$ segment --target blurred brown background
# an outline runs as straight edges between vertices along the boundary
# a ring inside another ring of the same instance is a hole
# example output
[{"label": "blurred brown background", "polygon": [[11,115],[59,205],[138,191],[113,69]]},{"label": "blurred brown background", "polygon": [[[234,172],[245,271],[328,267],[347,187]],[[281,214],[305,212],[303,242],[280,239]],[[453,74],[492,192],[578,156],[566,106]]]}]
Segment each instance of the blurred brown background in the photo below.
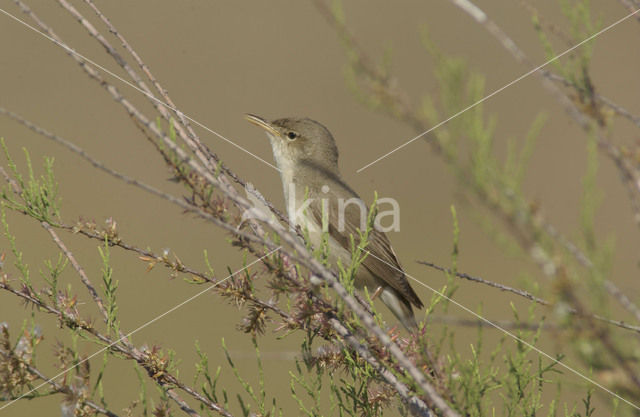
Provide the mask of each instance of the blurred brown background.
[{"label": "blurred brown background", "polygon": [[[451,204],[457,205],[461,229],[460,270],[516,287],[523,273],[542,276],[527,258],[509,258],[484,235],[473,211],[457,203],[455,182],[440,159],[433,157],[421,139],[359,174],[354,171],[414,136],[411,128],[362,107],[347,90],[343,74],[347,60],[338,38],[309,1],[232,2],[136,1],[99,2],[99,6],[147,63],[181,109],[186,114],[268,161],[273,161],[265,134],[242,120],[243,113],[252,112],[270,119],[285,116],[307,116],[322,122],[332,131],[340,147],[342,175],[367,201],[377,194],[397,199],[401,206],[401,232],[389,236],[407,272],[438,288],[445,282],[442,275],[417,265],[414,260],[424,259],[448,266],[452,243]],[[120,108],[60,48],[4,15],[0,15],[0,105],[71,141],[115,169],[180,195],[182,190],[168,180],[170,172]],[[38,170],[45,155],[55,156],[55,169],[62,197],[63,218],[70,224],[82,216],[102,224],[107,217],[114,217],[125,240],[158,252],[167,247],[186,263],[202,268],[205,248],[220,278],[241,266],[241,255],[227,244],[224,233],[166,203],[104,175],[73,154],[2,117],[0,131],[15,159],[24,167],[21,147],[27,148]],[[347,23],[369,54],[377,58],[390,49],[393,72],[416,103],[424,93],[436,93],[432,61],[420,42],[420,30],[426,26],[441,50],[464,58],[472,69],[486,74],[489,93],[529,70],[518,63],[481,27],[448,2],[354,1],[345,3]],[[496,151],[501,154],[508,137],[523,138],[538,112],[546,111],[550,116],[538,141],[524,185],[529,197],[541,204],[549,221],[569,237],[576,237],[586,157],[584,135],[533,75],[485,102],[485,111],[497,116]],[[241,317],[236,307],[207,294],[136,334],[133,341],[176,349],[183,375],[192,375],[195,338],[209,355],[212,368],[222,364],[224,383],[231,393],[239,389],[222,355],[220,338],[224,338],[243,375],[253,382],[256,370],[253,349],[248,338],[235,329]],[[145,272],[146,264],[114,248],[112,254],[123,330],[133,329],[200,290],[168,277],[166,271]],[[639,233],[632,220],[628,199],[610,160],[601,157],[599,182],[604,198],[597,219],[597,231],[603,239],[614,235],[616,248],[612,279],[636,301],[640,286],[637,279]],[[638,20],[629,19],[594,41],[593,80],[601,92],[635,113],[640,113],[639,86]],[[203,140],[233,169],[282,208],[281,179],[275,170],[199,128]],[[295,416],[297,409],[289,395],[288,376],[298,344],[296,336],[279,343],[269,329],[261,342],[269,393],[278,397],[278,404]],[[74,49],[120,75],[124,75],[86,31],[53,2],[37,0],[27,3]],[[532,26],[529,12],[517,2],[477,1],[482,8],[539,64],[545,56]],[[10,212],[7,218],[35,278],[43,267],[42,258],[58,256],[50,237],[34,222]],[[464,282],[455,299],[493,319],[511,318],[510,296]],[[112,371],[106,383],[116,410],[126,406],[136,385],[132,366],[120,363],[122,385]],[[2,416],[59,415],[58,398],[19,402],[0,412]],[[62,235],[98,283],[100,265],[95,243]],[[0,321],[8,322],[15,337],[28,311],[12,297],[0,292]],[[617,1],[592,1],[592,7],[605,26],[628,13]],[[545,17],[562,28],[568,25],[556,3],[536,4]],[[638,132],[621,121],[615,125],[616,138],[633,143]],[[104,75],[135,103],[150,108],[138,92]],[[55,320],[36,316],[47,337],[55,332]],[[459,341],[462,347],[474,340],[475,330],[460,330]],[[1,8],[21,18],[25,18],[14,5],[4,1]],[[78,1],[76,6],[102,28],[93,14]],[[427,289],[414,286],[424,301],[432,296]],[[549,350],[555,345],[543,335],[539,346]],[[584,386],[584,382],[567,374],[569,385]],[[64,280],[75,283],[76,278],[69,267]],[[9,251],[4,240],[0,251]],[[91,363],[98,368],[100,356]]]}]

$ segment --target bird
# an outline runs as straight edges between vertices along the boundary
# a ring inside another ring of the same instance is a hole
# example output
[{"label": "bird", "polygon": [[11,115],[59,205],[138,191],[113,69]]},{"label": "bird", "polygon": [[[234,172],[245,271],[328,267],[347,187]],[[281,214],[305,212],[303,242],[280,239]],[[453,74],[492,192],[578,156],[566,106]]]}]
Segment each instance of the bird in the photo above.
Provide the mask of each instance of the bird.
[{"label": "bird", "polygon": [[[368,209],[354,190],[344,180],[338,167],[338,148],[330,131],[322,124],[309,118],[285,117],[270,122],[253,114],[244,114],[247,121],[264,129],[269,139],[275,161],[280,173],[289,220],[304,231],[310,242],[316,248],[323,246],[323,238],[328,237],[328,265],[335,273],[339,261],[345,268],[352,262],[352,249],[351,238],[359,246],[359,231],[365,232]],[[366,254],[354,277],[354,286],[361,290],[366,287],[373,299],[379,296],[381,300],[407,330],[416,331],[417,325],[412,306],[422,308],[424,304],[411,286],[386,234],[375,227],[370,232],[365,250]]]}]

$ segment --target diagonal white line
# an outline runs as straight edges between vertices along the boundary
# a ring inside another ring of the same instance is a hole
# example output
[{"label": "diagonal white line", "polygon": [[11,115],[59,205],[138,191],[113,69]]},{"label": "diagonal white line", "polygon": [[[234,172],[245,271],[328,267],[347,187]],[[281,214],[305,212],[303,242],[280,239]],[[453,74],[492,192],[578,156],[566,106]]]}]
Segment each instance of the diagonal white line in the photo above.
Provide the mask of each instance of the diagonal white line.
[{"label": "diagonal white line", "polygon": [[557,364],[606,392],[636,409],[640,411],[640,406],[624,398],[592,379],[548,354],[499,325],[482,316],[446,295],[391,264],[373,254],[369,251],[361,247],[357,247],[361,250],[392,268],[403,273],[414,281],[430,290],[436,294],[446,299],[450,302],[484,322],[502,332],[520,343],[525,345],[539,354],[549,359],[555,364]]},{"label": "diagonal white line", "polygon": [[[534,68],[507,84],[420,134],[357,170],[357,174],[434,130],[539,70],[640,12],[639,9],[622,18],[540,65]],[[412,276],[380,258],[365,249],[360,249],[391,267],[403,273],[408,277],[459,307],[484,322],[490,325],[585,380],[636,409],[640,411],[640,406],[629,401],[590,378],[586,376],[500,326]],[[74,50],[65,44],[56,40],[1,8],[0,12],[82,59],[160,104],[180,114],[190,121],[280,172],[278,168],[244,148],[177,109],[160,100],[92,60]],[[220,284],[282,248],[278,247],[265,255],[194,295],[128,333],[112,343],[99,350],[17,398],[3,405],[0,410],[5,408],[99,354],[110,348],[121,341],[155,322]]]},{"label": "diagonal white line", "polygon": [[44,386],[85,362],[96,356],[137,332],[152,324],[198,297],[229,279],[279,250],[282,247],[280,246],[265,255],[257,259],[240,269],[232,273],[223,279],[218,281],[205,289],[199,292],[152,319],[141,325],[115,341],[76,363],[76,364],[61,372],[15,399],[7,403],[0,407],[0,411]]},{"label": "diagonal white line", "polygon": [[355,171],[359,173],[399,150],[403,148],[427,134],[487,100],[509,87],[541,69],[586,43],[640,12],[640,9],[637,10],[627,15],[594,34],[542,64],[525,73],[514,80],[499,88],[486,96],[444,120],[427,130],[423,132],[364,166]]},{"label": "diagonal white line", "polygon": [[221,134],[213,130],[202,123],[189,116],[159,99],[130,82],[126,80],[92,60],[81,54],[65,44],[38,30],[38,29],[13,15],[1,8],[0,12],[49,40],[70,53],[80,58],[132,88],[143,94],[152,100],[178,113],[193,123],[248,154],[279,172],[280,169],[241,146],[232,141]]}]

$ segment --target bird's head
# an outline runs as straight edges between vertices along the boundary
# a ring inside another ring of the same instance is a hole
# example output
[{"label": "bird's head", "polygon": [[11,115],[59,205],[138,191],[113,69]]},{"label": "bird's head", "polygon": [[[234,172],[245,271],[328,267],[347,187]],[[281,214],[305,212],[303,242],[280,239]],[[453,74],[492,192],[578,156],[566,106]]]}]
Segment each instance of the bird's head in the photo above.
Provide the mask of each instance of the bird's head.
[{"label": "bird's head", "polygon": [[271,143],[276,162],[282,170],[284,163],[294,165],[303,161],[315,164],[331,170],[337,170],[338,164],[338,151],[334,140],[328,129],[318,122],[308,118],[283,118],[268,122],[259,116],[248,114],[244,117],[250,122],[266,130]]}]

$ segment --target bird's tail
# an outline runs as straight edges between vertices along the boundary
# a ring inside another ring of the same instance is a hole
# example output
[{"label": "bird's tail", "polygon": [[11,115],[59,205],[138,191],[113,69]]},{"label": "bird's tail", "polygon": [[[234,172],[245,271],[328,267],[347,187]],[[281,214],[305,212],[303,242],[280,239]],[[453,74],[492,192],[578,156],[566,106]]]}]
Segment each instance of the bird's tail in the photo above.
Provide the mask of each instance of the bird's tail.
[{"label": "bird's tail", "polygon": [[392,287],[386,286],[382,291],[380,295],[381,300],[391,311],[398,319],[408,331],[413,332],[417,330],[418,328],[411,304],[394,289]]}]

